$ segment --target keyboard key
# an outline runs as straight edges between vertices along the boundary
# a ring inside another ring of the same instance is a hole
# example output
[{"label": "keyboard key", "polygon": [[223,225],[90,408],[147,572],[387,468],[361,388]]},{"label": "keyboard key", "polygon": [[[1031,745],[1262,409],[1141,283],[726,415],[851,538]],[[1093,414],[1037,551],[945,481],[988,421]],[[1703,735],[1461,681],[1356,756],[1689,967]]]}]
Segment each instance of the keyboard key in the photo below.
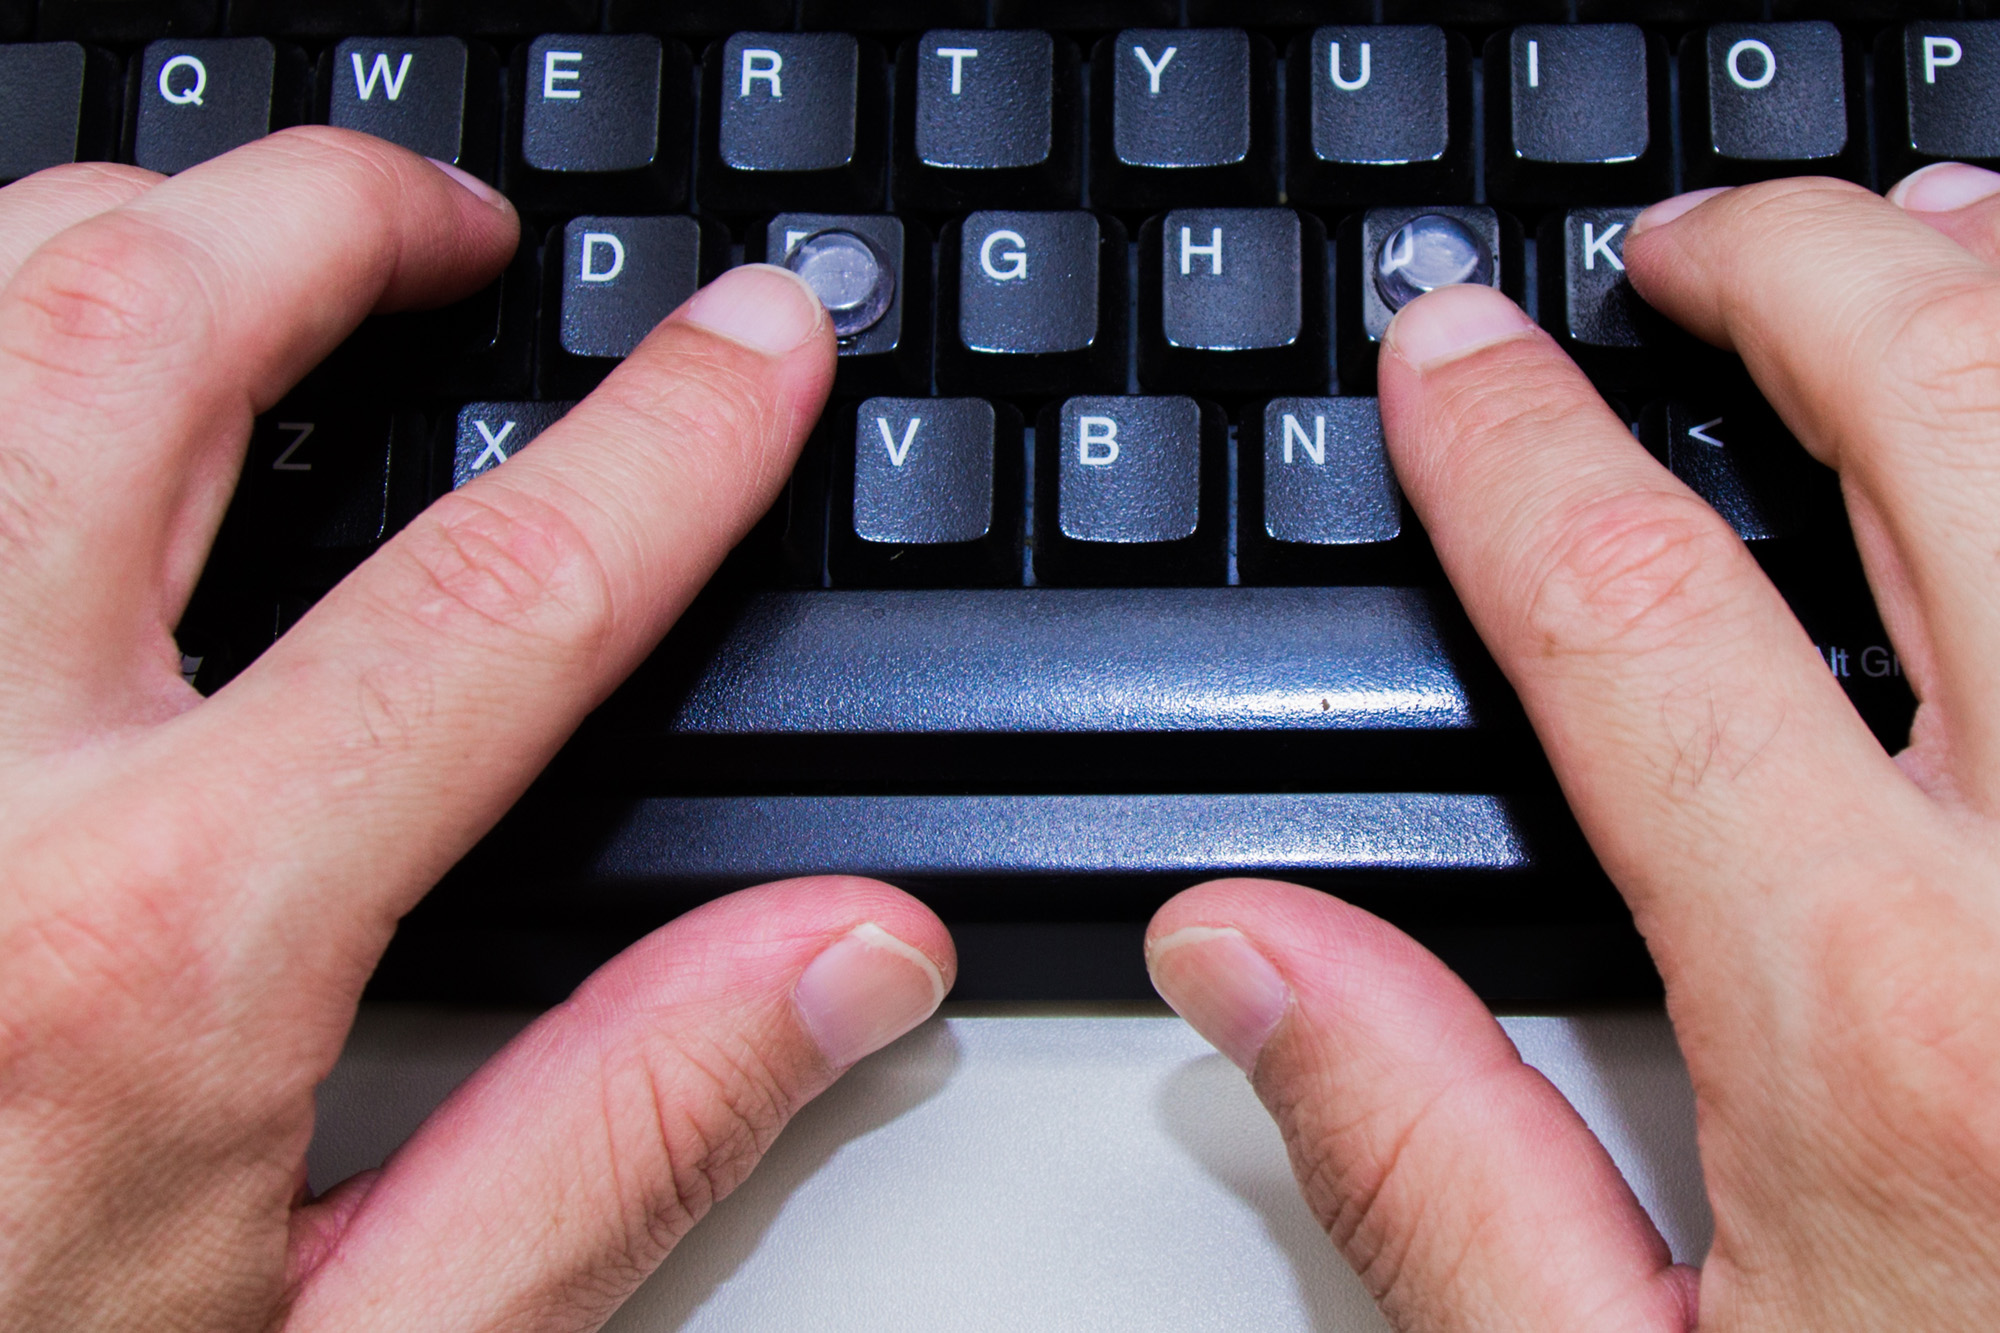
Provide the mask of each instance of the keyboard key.
[{"label": "keyboard key", "polygon": [[975,207],[1076,206],[1081,190],[1081,97],[1079,56],[1071,44],[1034,31],[955,30],[930,32],[904,46],[899,56],[896,195],[900,207],[946,212]]},{"label": "keyboard key", "polygon": [[1140,232],[1139,378],[1149,390],[1182,388],[1197,392],[1249,391],[1286,385],[1323,390],[1328,378],[1325,295],[1325,231],[1316,217],[1289,209],[1181,209],[1147,222]]},{"label": "keyboard key", "polygon": [[768,262],[789,265],[810,283],[834,312],[839,332],[843,307],[855,311],[869,294],[855,290],[851,283],[867,266],[850,263],[843,255],[830,253],[825,265],[794,264],[806,242],[824,235],[843,247],[853,244],[839,236],[857,238],[888,272],[874,276],[874,284],[887,282],[887,304],[867,301],[868,313],[880,312],[867,326],[840,338],[836,393],[850,394],[924,392],[930,383],[930,237],[920,225],[894,216],[787,213],[775,216],[764,230],[760,255]]},{"label": "keyboard key", "polygon": [[1956,159],[1990,167],[2000,166],[2000,21],[1957,22],[1933,21],[1908,24],[1884,33],[1877,48],[1876,64],[1884,180],[1889,183],[1931,162]]},{"label": "keyboard key", "polygon": [[1238,436],[1239,500],[1238,557],[1245,580],[1270,583],[1387,582],[1401,572],[1402,497],[1386,453],[1377,399],[1369,398],[1281,398],[1250,414]]},{"label": "keyboard key", "polygon": [[983,212],[946,226],[940,253],[939,378],[949,389],[1004,393],[1060,395],[1075,392],[1116,392],[1127,384],[1129,333],[1127,326],[1128,249],[1125,228],[1114,219],[1085,212]]},{"label": "keyboard key", "polygon": [[1044,409],[1037,427],[1035,571],[1038,582],[1124,585],[1221,583],[1224,576],[1227,422],[1218,408],[1186,397],[1078,397]]},{"label": "keyboard key", "polygon": [[1456,281],[1482,281],[1526,304],[1521,228],[1511,217],[1480,205],[1441,205],[1428,207],[1379,208],[1346,220],[1339,229],[1336,268],[1337,344],[1342,392],[1364,392],[1372,389],[1381,339],[1401,301],[1400,294]]},{"label": "keyboard key", "polygon": [[1432,26],[1324,27],[1293,45],[1289,56],[1290,142],[1287,191],[1295,203],[1340,208],[1384,198],[1410,203],[1471,201],[1473,182],[1473,120],[1470,47],[1463,36]]},{"label": "keyboard key", "polygon": [[522,208],[533,211],[586,209],[613,213],[675,209],[686,200],[691,58],[685,47],[645,34],[607,36],[571,35],[537,37],[516,60],[515,82],[522,90],[522,110],[511,193]]},{"label": "keyboard key", "polygon": [[1860,180],[1866,173],[1867,153],[1858,52],[1847,55],[1839,29],[1829,22],[1771,24],[1721,24],[1686,36],[1681,53],[1688,180],[1690,187],[1740,183],[1792,175],[1829,174]]},{"label": "keyboard key", "polygon": [[412,22],[412,0],[227,0],[226,29],[230,34],[305,37],[325,37],[356,33],[400,33],[408,30]]},{"label": "keyboard key", "polygon": [[70,41],[0,46],[0,183],[10,182],[56,164],[109,158],[116,146],[118,81],[116,60],[107,54]]},{"label": "keyboard key", "polygon": [[537,33],[595,31],[599,20],[599,0],[415,0],[415,26],[418,33],[497,36],[531,36]]},{"label": "keyboard key", "polygon": [[253,37],[234,39],[153,42],[135,64],[130,96],[135,106],[131,160],[139,166],[170,175],[304,119],[305,56],[296,48]]},{"label": "keyboard key", "polygon": [[1622,252],[1631,224],[1642,208],[1581,208],[1545,219],[1539,237],[1540,313],[1544,324],[1568,353],[1603,387],[1619,389],[1639,384],[1655,384],[1696,371],[1704,377],[1723,372],[1734,362],[1688,336],[1643,302],[1627,278]]},{"label": "keyboard key", "polygon": [[1663,40],[1631,24],[1527,25],[1490,37],[1485,50],[1487,102],[1487,188],[1493,200],[1506,206],[1531,209],[1570,205],[1651,201],[1671,189],[1667,58]]},{"label": "keyboard key", "polygon": [[575,218],[550,237],[548,255],[560,255],[560,266],[549,278],[555,317],[542,353],[543,391],[577,397],[589,391],[644,339],[656,325],[728,265],[728,237],[722,229],[685,216],[619,217],[593,215]]},{"label": "keyboard key", "polygon": [[[806,30],[841,29],[876,32],[911,32],[929,27],[980,28],[986,21],[986,0],[800,0],[799,25]],[[728,26],[741,27],[749,25],[740,21]]]},{"label": "keyboard key", "polygon": [[517,401],[513,402],[479,402],[466,405],[455,417],[448,488],[454,490],[504,462],[564,416],[575,403],[566,401],[542,402]]},{"label": "keyboard key", "polygon": [[1094,52],[1093,97],[1097,109],[1091,185],[1094,201],[1101,207],[1136,210],[1205,203],[1228,204],[1276,203],[1277,195],[1274,55],[1268,41],[1236,29],[1127,29],[1099,43]]},{"label": "keyboard key", "polygon": [[490,181],[494,177],[497,142],[497,58],[489,46],[452,37],[384,39],[351,39],[340,43],[322,58],[320,78],[326,121],[333,126],[369,133],[431,158],[455,165]]},{"label": "keyboard key", "polygon": [[791,26],[794,16],[793,0],[608,0],[606,7],[607,27],[614,32],[651,32],[662,36],[695,34],[722,35],[741,29],[771,29]]},{"label": "keyboard key", "polygon": [[256,423],[245,459],[242,478],[217,543],[227,562],[263,587],[329,588],[413,516],[428,499],[428,453],[421,421],[383,411],[287,403]]},{"label": "keyboard key", "polygon": [[871,398],[852,414],[852,434],[838,464],[843,485],[836,497],[832,574],[836,583],[845,586],[1018,584],[1021,577],[1022,421],[1015,409],[978,399]]},{"label": "keyboard key", "polygon": [[797,208],[858,212],[881,208],[885,195],[886,64],[880,47],[844,33],[740,32],[709,50],[705,58],[700,195],[703,208],[738,213]]},{"label": "keyboard key", "polygon": [[1752,544],[1793,536],[1801,529],[1797,495],[1802,489],[1802,465],[1811,461],[1765,409],[1670,401],[1650,405],[1640,419],[1640,439],[1663,464],[1727,520],[1741,539]]},{"label": "keyboard key", "polygon": [[221,0],[41,0],[36,31],[40,38],[111,42],[142,42],[168,36],[185,38],[209,35],[216,30],[221,15]]}]

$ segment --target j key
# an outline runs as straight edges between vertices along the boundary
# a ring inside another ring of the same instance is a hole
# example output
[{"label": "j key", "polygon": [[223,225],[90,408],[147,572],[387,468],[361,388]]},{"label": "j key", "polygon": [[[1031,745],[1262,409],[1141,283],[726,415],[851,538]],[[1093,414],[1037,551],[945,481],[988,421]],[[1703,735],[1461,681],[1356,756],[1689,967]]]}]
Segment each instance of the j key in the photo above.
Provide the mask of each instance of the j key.
[{"label": "j key", "polygon": [[1958,22],[1915,22],[1885,33],[1877,50],[1877,85],[1880,98],[1880,130],[1885,180],[1893,180],[1936,160],[1959,160],[2000,168],[2000,21]]},{"label": "j key", "polygon": [[1725,362],[1647,306],[1634,290],[1626,274],[1623,249],[1631,224],[1642,208],[1577,209],[1545,219],[1539,235],[1540,314],[1545,325],[1566,350],[1601,386],[1618,389],[1688,373],[1693,362],[1706,362],[1704,373],[1723,373]]},{"label": "j key", "polygon": [[1377,399],[1344,397],[1279,399],[1251,414],[1239,436],[1239,564],[1245,580],[1270,583],[1391,581],[1401,572],[1402,497],[1387,457]]},{"label": "j key", "polygon": [[607,25],[612,32],[652,32],[660,35],[723,34],[746,28],[764,29],[788,27],[794,20],[793,0],[608,0],[606,7]]},{"label": "j key", "polygon": [[896,194],[900,207],[945,212],[974,207],[1075,206],[1081,195],[1080,61],[1073,45],[1037,31],[951,30],[930,32],[903,46],[899,58]]},{"label": "j key", "polygon": [[98,160],[111,156],[116,136],[117,65],[114,57],[69,41],[0,46],[0,183],[15,180],[47,167],[73,161]]},{"label": "j key", "polygon": [[331,586],[422,506],[427,491],[422,429],[385,412],[354,412],[285,405],[256,424],[245,461],[242,480],[221,540],[257,578],[294,587]]},{"label": "j key", "polygon": [[1434,26],[1323,27],[1291,48],[1289,84],[1291,106],[1288,193],[1296,203],[1345,208],[1385,196],[1412,203],[1470,201],[1473,184],[1471,48],[1463,37]]},{"label": "j key", "polygon": [[236,35],[258,34],[275,36],[326,37],[352,33],[396,33],[409,31],[412,20],[412,0],[227,0],[226,31]]},{"label": "j key", "polygon": [[1180,7],[1177,0],[995,0],[993,23],[999,28],[1031,27],[1070,31],[1098,32],[1134,22],[1164,27],[1180,22]]},{"label": "j key", "polygon": [[544,392],[580,394],[590,389],[705,282],[727,267],[727,233],[685,216],[646,217],[582,216],[571,221],[549,239],[548,256],[560,256],[560,266],[550,274],[550,289],[556,316],[542,359]]},{"label": "j key", "polygon": [[1340,228],[1335,266],[1339,368],[1343,391],[1358,392],[1373,387],[1380,343],[1395,312],[1422,291],[1459,282],[1480,282],[1497,288],[1523,303],[1525,287],[1522,238],[1518,224],[1509,216],[1479,205],[1381,208],[1347,219]]},{"label": "j key", "polygon": [[788,266],[815,288],[834,316],[840,360],[835,391],[846,394],[923,392],[930,382],[930,237],[922,226],[894,216],[787,213],[775,216],[764,230],[761,254],[769,262]]},{"label": "j key", "polygon": [[573,402],[479,402],[466,405],[456,416],[450,459],[449,489],[455,489],[506,461],[569,412]]},{"label": "j key", "polygon": [[216,30],[221,14],[221,0],[41,0],[37,32],[40,38],[114,42],[141,42],[165,36],[191,37],[208,35]]},{"label": "j key", "polygon": [[1167,207],[1177,203],[1248,203],[1277,202],[1274,54],[1268,42],[1237,29],[1127,29],[1099,43],[1094,52],[1093,101],[1098,109],[1093,149],[1092,190],[1095,203],[1107,208],[1137,210]]},{"label": "j key", "polygon": [[843,484],[836,495],[832,575],[841,586],[1018,584],[1021,576],[1022,422],[1016,410],[979,399],[873,398],[862,403],[854,414],[852,435],[838,465]]},{"label": "j key", "polygon": [[1126,229],[1114,219],[1085,212],[981,212],[947,225],[940,253],[939,378],[948,389],[1017,394],[1053,394],[1120,391],[1127,382],[1129,331],[1127,327],[1128,251]]},{"label": "j key", "polygon": [[1801,530],[1800,492],[1806,488],[1805,468],[1815,466],[1766,411],[1750,407],[1736,408],[1674,401],[1650,405],[1640,419],[1640,439],[1654,455],[1723,517],[1743,541],[1754,544],[1795,535]]},{"label": "j key", "polygon": [[512,191],[517,203],[526,210],[650,211],[677,208],[686,197],[691,58],[686,48],[644,33],[612,36],[562,35],[537,37],[517,58],[516,83],[521,88],[522,110]]},{"label": "j key", "polygon": [[708,50],[705,61],[700,192],[703,208],[742,213],[790,206],[849,212],[880,209],[884,199],[887,74],[881,47],[844,33],[739,32]]},{"label": "j key", "polygon": [[152,42],[134,63],[129,97],[134,109],[131,136],[131,161],[142,167],[170,175],[302,120],[306,68],[301,51],[260,37],[235,39]]},{"label": "j key", "polygon": [[1286,385],[1323,389],[1327,380],[1324,228],[1315,215],[1277,209],[1182,209],[1147,222],[1140,233],[1139,378],[1149,389],[1185,388],[1196,392],[1248,390]]},{"label": "j key", "polygon": [[[984,26],[987,8],[983,0],[800,0],[800,26],[806,29],[844,29],[875,32],[910,32],[934,26],[965,28]],[[741,18],[724,28],[749,26]]]},{"label": "j key", "polygon": [[431,158],[456,165],[486,179],[493,179],[497,134],[497,59],[489,46],[453,37],[354,39],[341,42],[321,59],[320,84],[327,124],[373,134]]},{"label": "j key", "polygon": [[1671,142],[1668,127],[1668,70],[1664,40],[1630,24],[1528,25],[1490,37],[1485,49],[1487,112],[1487,188],[1497,203],[1520,208],[1655,199],[1670,189]]},{"label": "j key", "polygon": [[1768,24],[1721,24],[1687,35],[1681,51],[1688,184],[1708,186],[1803,174],[1839,175],[1858,180],[1865,174],[1867,153],[1858,52],[1850,59],[1837,26],[1826,22]]},{"label": "j key", "polygon": [[418,33],[530,36],[537,33],[589,31],[598,27],[600,0],[415,0],[415,23]]},{"label": "j key", "polygon": [[1185,397],[1079,397],[1044,409],[1037,428],[1035,570],[1038,582],[1108,586],[1222,582],[1225,573],[1226,419],[1217,407]]}]

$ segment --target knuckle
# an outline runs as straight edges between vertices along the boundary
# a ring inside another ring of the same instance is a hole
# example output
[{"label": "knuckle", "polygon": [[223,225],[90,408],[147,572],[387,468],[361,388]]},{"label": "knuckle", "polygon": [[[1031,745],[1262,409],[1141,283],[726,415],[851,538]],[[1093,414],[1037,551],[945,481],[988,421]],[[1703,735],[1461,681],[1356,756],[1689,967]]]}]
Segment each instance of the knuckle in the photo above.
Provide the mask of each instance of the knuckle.
[{"label": "knuckle", "polygon": [[1979,435],[1982,451],[2000,407],[2000,288],[1984,282],[1954,287],[1913,302],[1903,314],[1890,341],[1884,372],[1864,380],[1888,400],[1875,405],[1874,415],[1916,420],[1937,431],[1969,426]]},{"label": "knuckle", "polygon": [[184,346],[191,358],[209,341],[214,324],[205,281],[183,243],[149,221],[114,212],[59,234],[30,257],[7,292],[7,304],[28,316],[27,336],[9,339],[8,352],[48,370],[97,376],[105,371],[155,359],[162,348]]}]

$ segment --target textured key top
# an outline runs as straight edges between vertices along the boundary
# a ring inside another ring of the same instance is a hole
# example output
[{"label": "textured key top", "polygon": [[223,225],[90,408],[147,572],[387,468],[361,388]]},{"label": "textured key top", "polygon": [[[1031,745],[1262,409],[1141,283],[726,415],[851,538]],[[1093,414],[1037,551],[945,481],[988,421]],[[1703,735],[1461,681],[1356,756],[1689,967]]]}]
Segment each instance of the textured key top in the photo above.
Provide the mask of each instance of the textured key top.
[{"label": "textured key top", "polygon": [[321,38],[357,33],[399,33],[408,31],[412,22],[412,0],[227,0],[225,30],[234,35],[260,35]]},{"label": "textured key top", "polygon": [[686,199],[691,58],[685,47],[644,34],[608,36],[568,35],[537,37],[516,59],[515,79],[522,99],[512,192],[523,209],[634,212],[676,208]]},{"label": "textured key top", "polygon": [[501,464],[559,420],[575,405],[571,402],[482,402],[465,405],[455,419],[450,458],[449,489],[454,489]]},{"label": "textured key top", "polygon": [[1624,265],[1623,248],[1632,222],[1643,209],[1629,207],[1577,209],[1545,219],[1539,235],[1540,314],[1544,324],[1569,354],[1603,387],[1619,389],[1695,374],[1706,377],[1740,371],[1740,365],[1691,338],[1644,303],[1630,284]]},{"label": "textured key top", "polygon": [[428,463],[421,423],[377,411],[288,403],[258,422],[251,438],[238,491],[218,539],[219,564],[231,565],[262,585],[302,588],[330,586],[374,550],[423,505],[428,493]]},{"label": "textured key top", "polygon": [[1667,118],[1668,78],[1665,41],[1630,24],[1527,25],[1490,37],[1485,50],[1487,113],[1487,188],[1492,198],[1504,206],[1528,209],[1574,204],[1648,201],[1670,189],[1671,144]]},{"label": "textured key top", "polygon": [[1079,397],[1044,409],[1037,430],[1035,570],[1039,582],[1125,585],[1221,583],[1224,573],[1227,422],[1218,408],[1186,397]]},{"label": "textured key top", "polygon": [[107,54],[69,41],[0,46],[0,184],[57,164],[110,158],[116,143],[117,62]]},{"label": "textured key top", "polygon": [[[921,226],[893,216],[789,213],[774,216],[762,234],[761,256],[768,262],[791,265],[831,305],[879,313],[866,327],[840,339],[836,392],[855,394],[925,391],[930,381],[930,238]],[[822,263],[800,263],[809,254],[800,247],[822,234],[828,238]],[[857,280],[873,275],[873,281],[886,286],[887,302],[880,302],[856,287]],[[866,245],[873,263],[848,258],[857,245]],[[844,327],[840,309],[835,311],[837,333]]]},{"label": "textured key top", "polygon": [[1324,227],[1314,215],[1278,209],[1181,209],[1147,222],[1140,233],[1139,377],[1152,390],[1180,388],[1201,392],[1276,388],[1324,389],[1327,379]]},{"label": "textured key top", "polygon": [[1876,66],[1884,182],[1889,183],[1934,161],[1960,160],[1990,167],[2000,166],[2000,21],[1959,22],[1931,21],[1908,24],[1884,33],[1878,46]]},{"label": "textured key top", "polygon": [[1297,398],[1274,400],[1251,414],[1239,434],[1239,564],[1245,581],[1284,583],[1388,581],[1404,569],[1402,499],[1386,454],[1378,404],[1374,398]]},{"label": "textured key top", "polygon": [[497,58],[489,46],[453,37],[354,39],[341,42],[321,59],[320,84],[325,120],[333,126],[373,134],[436,160],[447,162],[489,180],[493,179],[497,146]]},{"label": "textured key top", "polygon": [[978,207],[1075,206],[1081,190],[1081,80],[1075,46],[1034,31],[948,30],[930,32],[904,45],[899,56],[895,187],[899,207],[944,211]]},{"label": "textured key top", "polygon": [[880,46],[844,33],[738,32],[705,55],[700,193],[703,208],[734,212],[804,208],[860,212],[882,207],[885,194],[886,65]]},{"label": "textured key top", "polygon": [[1095,203],[1105,208],[1140,210],[1195,203],[1248,204],[1277,201],[1274,55],[1268,41],[1236,29],[1128,29],[1100,42],[1093,53],[1095,122],[1091,189]]},{"label": "textured key top", "polygon": [[980,399],[921,399],[873,398],[862,403],[851,416],[852,433],[839,457],[831,558],[834,582],[845,586],[1017,584],[1021,579],[1022,421],[1016,410]]},{"label": "textured key top", "polygon": [[41,38],[112,42],[142,42],[167,35],[184,38],[209,35],[217,29],[221,12],[221,0],[41,0],[36,31]]},{"label": "textured key top", "polygon": [[131,132],[131,160],[143,168],[172,174],[302,120],[306,69],[302,52],[261,37],[216,40],[156,41],[134,63],[129,99],[135,108]]},{"label": "textured key top", "polygon": [[1074,392],[1116,392],[1126,385],[1128,357],[1127,300],[1128,271],[1126,230],[1115,219],[1084,212],[982,212],[947,225],[940,253],[939,378],[951,390],[1057,395]]},{"label": "textured key top", "polygon": [[527,36],[539,33],[591,31],[598,27],[600,0],[415,0],[415,23],[418,33]]},{"label": "textured key top", "polygon": [[1337,241],[1336,284],[1336,342],[1343,392],[1361,392],[1373,387],[1381,339],[1397,309],[1419,291],[1449,282],[1482,281],[1526,304],[1521,228],[1510,216],[1482,206],[1442,206],[1373,209],[1342,223]]},{"label": "textured key top", "polygon": [[547,254],[561,259],[548,280],[556,319],[548,328],[542,359],[543,390],[575,397],[587,392],[637,346],[657,324],[727,266],[728,237],[722,229],[685,216],[620,217],[591,215],[575,218],[551,236]]},{"label": "textured key top", "polygon": [[1290,51],[1288,189],[1294,203],[1341,208],[1385,198],[1409,203],[1470,201],[1473,183],[1473,128],[1470,47],[1463,36],[1432,26],[1374,26],[1326,27],[1295,43]]},{"label": "textured key top", "polygon": [[1863,118],[1859,52],[1846,53],[1838,27],[1826,22],[1767,24],[1721,24],[1687,35],[1681,50],[1684,126],[1688,181],[1691,186],[1733,184],[1791,175],[1820,174],[1862,179],[1867,169],[1867,143]]},{"label": "textured key top", "polygon": [[1650,405],[1640,419],[1640,438],[1654,455],[1723,517],[1745,542],[1758,543],[1791,536],[1800,531],[1799,493],[1802,489],[1801,470],[1810,461],[1765,409],[1727,404],[1672,401]]}]

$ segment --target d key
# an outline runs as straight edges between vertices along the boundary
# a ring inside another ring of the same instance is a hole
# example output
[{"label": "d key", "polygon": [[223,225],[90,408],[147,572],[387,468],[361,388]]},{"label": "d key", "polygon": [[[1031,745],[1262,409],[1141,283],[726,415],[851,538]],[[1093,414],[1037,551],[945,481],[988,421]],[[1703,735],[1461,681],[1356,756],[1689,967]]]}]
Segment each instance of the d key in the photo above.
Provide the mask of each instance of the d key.
[{"label": "d key", "polygon": [[544,391],[567,395],[587,393],[663,320],[727,265],[727,238],[720,228],[685,216],[645,217],[584,216],[572,220],[551,238],[547,253],[561,268],[550,277],[556,319],[543,348],[542,371]]}]

